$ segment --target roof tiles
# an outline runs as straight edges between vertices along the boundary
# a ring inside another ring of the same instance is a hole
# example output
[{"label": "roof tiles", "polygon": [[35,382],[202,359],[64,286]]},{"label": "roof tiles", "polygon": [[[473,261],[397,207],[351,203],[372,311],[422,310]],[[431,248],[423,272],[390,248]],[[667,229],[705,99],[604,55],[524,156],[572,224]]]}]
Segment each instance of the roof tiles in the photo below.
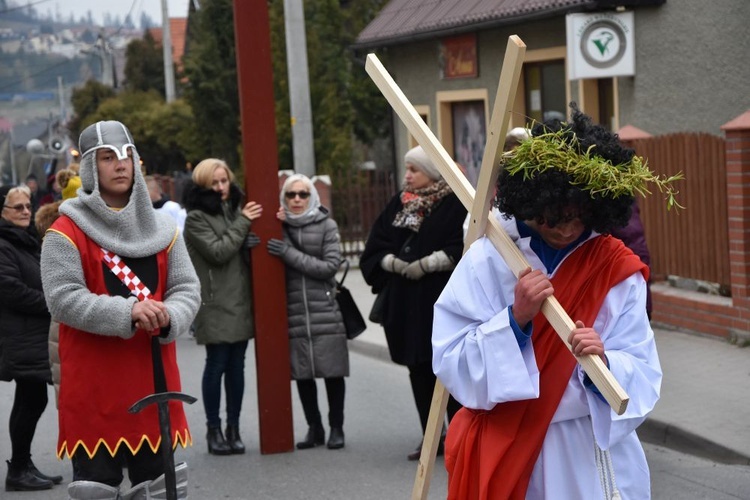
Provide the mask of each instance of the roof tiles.
[{"label": "roof tiles", "polygon": [[438,35],[443,31],[447,31],[467,26],[536,15],[551,14],[569,10],[579,10],[596,5],[596,0],[391,0],[360,34],[357,40],[356,46],[376,46],[394,43],[401,39],[422,36]]}]

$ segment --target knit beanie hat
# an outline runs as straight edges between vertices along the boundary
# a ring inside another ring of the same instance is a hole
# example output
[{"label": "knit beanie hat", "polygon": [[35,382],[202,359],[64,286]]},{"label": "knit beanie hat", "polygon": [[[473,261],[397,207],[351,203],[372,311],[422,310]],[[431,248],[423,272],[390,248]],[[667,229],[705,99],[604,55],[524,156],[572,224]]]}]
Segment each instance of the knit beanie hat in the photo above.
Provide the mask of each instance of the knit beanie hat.
[{"label": "knit beanie hat", "polygon": [[430,159],[421,146],[417,146],[407,152],[404,158],[406,164],[411,164],[426,174],[431,179],[435,181],[439,180],[441,176],[440,172]]},{"label": "knit beanie hat", "polygon": [[62,195],[63,201],[77,196],[77,191],[81,186],[81,179],[78,175],[69,178],[66,186],[62,190]]},{"label": "knit beanie hat", "polygon": [[510,139],[516,141],[520,143],[521,142],[529,139],[531,135],[529,130],[523,127],[515,127],[508,132],[506,136],[506,140]]}]

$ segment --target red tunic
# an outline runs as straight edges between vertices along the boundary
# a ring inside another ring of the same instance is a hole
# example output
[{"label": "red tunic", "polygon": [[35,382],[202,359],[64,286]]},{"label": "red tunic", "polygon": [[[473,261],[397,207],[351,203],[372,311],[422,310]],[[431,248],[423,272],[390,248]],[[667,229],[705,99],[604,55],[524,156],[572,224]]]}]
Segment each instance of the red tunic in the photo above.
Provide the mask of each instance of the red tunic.
[{"label": "red tunic", "polygon": [[[139,329],[130,340],[85,332],[61,323],[59,337],[59,354],[61,366],[61,380],[59,398],[59,424],[58,457],[73,455],[80,445],[91,458],[102,444],[113,457],[124,443],[134,454],[145,443],[156,453],[159,448],[161,439],[156,405],[150,405],[136,414],[129,413],[127,409],[140,399],[155,392],[151,351],[151,335]],[[65,216],[61,216],[51,228],[67,237],[77,248],[80,254],[85,281],[92,294],[110,295],[105,284],[101,248]],[[169,406],[173,444],[185,446],[193,444],[181,402],[172,401]],[[181,391],[175,343],[161,345],[162,356],[168,391]],[[151,290],[154,300],[163,300],[167,275],[168,247],[156,254],[158,270],[158,285],[155,290]]]},{"label": "red tunic", "polygon": [[[462,408],[451,421],[445,443],[445,464],[449,478],[448,498],[458,500],[490,499],[495,500],[524,500],[533,468],[541,449],[546,433],[577,362],[541,312],[534,319],[534,332],[532,339],[540,375],[540,396],[536,399],[516,401],[499,404],[489,411]],[[555,296],[573,320],[582,320],[586,326],[592,325],[609,290],[615,285],[638,271],[648,278],[648,268],[616,238],[601,236],[588,241],[566,258],[551,280],[555,290]]]}]

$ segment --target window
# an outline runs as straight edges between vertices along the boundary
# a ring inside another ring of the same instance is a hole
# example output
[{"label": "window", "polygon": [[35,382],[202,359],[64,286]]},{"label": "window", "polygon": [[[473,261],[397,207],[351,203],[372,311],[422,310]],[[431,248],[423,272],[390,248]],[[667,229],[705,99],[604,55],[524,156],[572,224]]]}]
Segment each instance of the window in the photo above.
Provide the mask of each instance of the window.
[{"label": "window", "polygon": [[555,118],[563,120],[567,118],[565,67],[563,59],[546,62],[528,63],[524,64],[524,80],[526,113],[529,119],[539,122]]}]

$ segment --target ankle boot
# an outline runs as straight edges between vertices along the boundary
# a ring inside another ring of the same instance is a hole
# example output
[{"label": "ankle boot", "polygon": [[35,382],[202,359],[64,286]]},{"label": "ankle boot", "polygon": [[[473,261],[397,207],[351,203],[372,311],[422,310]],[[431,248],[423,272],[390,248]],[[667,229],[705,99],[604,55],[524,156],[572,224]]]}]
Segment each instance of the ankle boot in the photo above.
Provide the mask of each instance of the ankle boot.
[{"label": "ankle boot", "polygon": [[208,449],[209,454],[218,455],[228,455],[232,453],[232,450],[230,446],[226,441],[223,435],[220,427],[208,427],[207,437]]},{"label": "ankle boot", "polygon": [[297,449],[307,449],[322,445],[325,443],[325,432],[321,422],[310,426],[309,427],[307,434],[304,440],[296,444]]},{"label": "ankle boot", "polygon": [[29,472],[30,472],[37,477],[41,479],[50,481],[54,484],[57,485],[61,483],[64,477],[60,475],[50,476],[47,475],[38,470],[34,463],[29,459],[28,468]]},{"label": "ankle boot", "polygon": [[22,466],[16,465],[7,460],[8,468],[8,472],[6,478],[5,487],[6,491],[36,491],[50,489],[53,487],[52,481],[41,479],[30,472],[27,463]]},{"label": "ankle boot", "polygon": [[242,441],[239,433],[239,429],[238,425],[231,424],[227,424],[225,436],[226,440],[229,445],[231,449],[232,454],[245,454],[245,447]]},{"label": "ankle boot", "polygon": [[344,447],[345,443],[343,429],[342,427],[332,427],[330,433],[329,439],[327,443],[327,449],[340,449]]},{"label": "ankle boot", "polygon": [[[415,461],[420,459],[421,455],[423,442],[420,442],[416,449],[407,455],[407,459],[410,461]],[[444,443],[445,435],[443,434],[440,439],[437,450],[436,455],[441,457],[444,453]]]}]

